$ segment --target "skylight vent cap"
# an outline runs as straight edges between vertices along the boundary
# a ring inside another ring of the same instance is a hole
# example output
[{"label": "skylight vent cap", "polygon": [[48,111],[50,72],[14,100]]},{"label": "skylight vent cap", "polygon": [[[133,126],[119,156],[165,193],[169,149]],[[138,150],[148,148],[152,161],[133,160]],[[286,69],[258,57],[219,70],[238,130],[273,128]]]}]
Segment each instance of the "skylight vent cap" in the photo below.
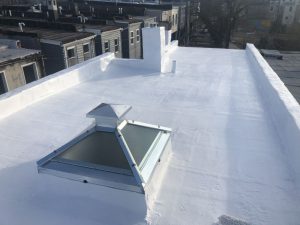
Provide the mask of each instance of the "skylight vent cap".
[{"label": "skylight vent cap", "polygon": [[124,116],[132,107],[128,105],[119,104],[115,104],[101,103],[101,104],[89,112],[86,116],[89,118],[94,118],[96,121],[97,126],[103,127],[107,127],[116,128],[121,118],[125,117]]}]

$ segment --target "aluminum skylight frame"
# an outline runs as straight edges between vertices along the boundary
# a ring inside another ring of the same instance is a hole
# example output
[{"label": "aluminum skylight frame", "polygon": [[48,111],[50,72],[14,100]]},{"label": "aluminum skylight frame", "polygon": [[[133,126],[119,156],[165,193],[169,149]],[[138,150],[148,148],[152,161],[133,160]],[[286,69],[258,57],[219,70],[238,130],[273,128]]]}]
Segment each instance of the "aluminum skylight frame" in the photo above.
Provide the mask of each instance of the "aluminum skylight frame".
[{"label": "aluminum skylight frame", "polygon": [[[160,158],[164,151],[168,143],[170,143],[171,129],[169,128],[138,122],[131,120],[125,120],[115,128],[96,126],[88,130],[40,160],[37,163],[39,173],[45,173],[73,180],[89,183],[125,190],[142,193],[144,193],[144,189],[151,177],[155,169],[156,165],[160,162]],[[120,168],[99,165],[82,161],[76,161],[64,159],[56,159],[62,153],[69,150],[70,148],[94,133],[95,132],[103,132],[114,133],[129,164],[132,174],[128,170]],[[146,152],[140,165],[137,164],[125,139],[122,133],[123,128],[127,125],[130,125],[158,130],[158,134],[148,150]]]},{"label": "aluminum skylight frame", "polygon": [[[128,161],[132,162],[139,178],[136,179],[142,183],[140,184],[144,187],[151,177],[154,171],[155,167],[159,161],[164,149],[168,143],[170,139],[172,129],[156,125],[149,124],[132,120],[125,120],[117,127],[117,131],[119,135],[121,145],[124,151],[126,157],[129,157]],[[130,149],[127,144],[122,134],[122,130],[127,124],[131,124],[136,126],[140,126],[148,128],[155,129],[160,131],[159,135],[157,136],[148,150],[141,163],[140,162],[141,166],[137,166],[137,164],[132,155]]]}]

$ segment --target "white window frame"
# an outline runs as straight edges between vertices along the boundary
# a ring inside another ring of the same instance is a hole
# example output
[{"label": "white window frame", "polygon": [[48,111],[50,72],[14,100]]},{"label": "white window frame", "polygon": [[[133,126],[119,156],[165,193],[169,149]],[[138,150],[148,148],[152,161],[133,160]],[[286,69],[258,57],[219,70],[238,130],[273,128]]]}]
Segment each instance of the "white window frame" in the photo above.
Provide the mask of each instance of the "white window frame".
[{"label": "white window frame", "polygon": [[24,77],[25,84],[27,84],[24,71],[24,67],[29,66],[34,64],[35,76],[36,80],[40,79],[39,78],[39,72],[38,71],[36,62],[32,62],[30,63],[29,63],[21,65],[23,73],[23,77]]},{"label": "white window frame", "polygon": [[130,31],[130,44],[133,45],[134,43],[134,31]]},{"label": "white window frame", "polygon": [[140,41],[140,29],[136,29],[136,40],[138,44]]},{"label": "white window frame", "polygon": [[9,89],[6,77],[4,69],[3,71],[0,71],[0,77],[2,73],[3,74],[4,82],[4,87],[6,92],[10,91],[9,90]]},{"label": "white window frame", "polygon": [[[71,67],[69,63],[69,60],[72,59],[77,58],[77,55],[76,46],[72,46],[68,47],[65,47],[65,54],[67,62],[67,68]],[[68,50],[71,50],[69,49],[74,49],[74,57],[69,58],[68,55]],[[78,63],[78,59],[77,61],[76,65]]]},{"label": "white window frame", "polygon": [[[72,47],[67,47],[66,50],[66,56],[68,57],[66,57],[68,60],[74,58],[76,58],[76,55],[75,46],[70,46]],[[74,49],[74,56],[70,58],[68,56],[68,50],[71,50],[69,49]]]}]

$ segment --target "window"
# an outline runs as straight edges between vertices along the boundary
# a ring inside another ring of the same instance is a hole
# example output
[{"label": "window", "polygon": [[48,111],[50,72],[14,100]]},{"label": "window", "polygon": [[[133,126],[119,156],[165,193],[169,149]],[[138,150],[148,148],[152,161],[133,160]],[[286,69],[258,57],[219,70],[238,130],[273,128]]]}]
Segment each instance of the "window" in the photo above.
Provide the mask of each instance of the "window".
[{"label": "window", "polygon": [[87,43],[83,45],[83,50],[84,60],[86,60],[90,59],[90,48],[89,43]]},{"label": "window", "polygon": [[73,47],[68,49],[67,48],[67,53],[68,59],[74,58],[75,56],[75,48]]},{"label": "window", "polygon": [[75,53],[75,47],[71,47],[67,48],[67,55],[68,67],[72,66],[78,63],[77,62],[77,61]]},{"label": "window", "polygon": [[293,7],[290,7],[289,10],[291,13],[293,9]]},{"label": "window", "polygon": [[[156,129],[152,129],[148,127],[133,125],[135,124],[126,124],[126,125],[121,131],[122,134],[126,142],[126,143],[131,151],[133,157],[138,166],[140,166],[142,162],[145,157],[148,150],[158,135],[160,131]],[[138,137],[140,138],[135,138]]]},{"label": "window", "polygon": [[69,148],[54,158],[56,160],[65,160],[82,161],[86,163],[100,165],[108,167],[113,167],[130,170],[130,168],[125,156],[122,151],[121,146],[119,145],[117,137],[115,136],[113,132],[106,132],[98,131],[92,133],[84,138],[80,141]]},{"label": "window", "polygon": [[175,22],[176,26],[178,23],[178,14],[176,14],[176,18]]},{"label": "window", "polygon": [[274,11],[272,10],[274,9],[272,5],[270,8],[270,11]]},{"label": "window", "polygon": [[138,28],[136,31],[136,39],[138,43],[140,40],[140,30]]},{"label": "window", "polygon": [[104,46],[104,50],[105,54],[106,52],[110,52],[110,45],[109,41],[105,41]]},{"label": "window", "polygon": [[114,39],[115,51],[115,52],[119,52],[119,39]]},{"label": "window", "polygon": [[[144,188],[151,179],[155,179],[152,175],[158,163],[163,162],[167,159],[171,146],[170,137],[171,139],[171,129],[139,122],[124,120],[121,124],[117,123],[114,127],[101,126],[101,124],[97,124],[97,116],[103,117],[108,115],[110,111],[115,112],[113,108],[107,109],[112,106],[104,103],[96,108],[97,115],[92,113],[87,115],[94,115],[97,125],[83,133],[63,146],[41,159],[37,163],[39,173],[45,173],[83,182],[96,184],[114,188],[144,193]],[[105,104],[102,108],[104,112],[101,112],[101,105]]]},{"label": "window", "polygon": [[36,80],[37,80],[37,72],[36,65],[37,64],[33,63],[28,65],[22,66],[23,68],[24,75],[26,83],[27,84],[32,82]]},{"label": "window", "polygon": [[6,80],[4,73],[5,72],[0,72],[0,94],[3,94],[7,92],[8,91],[7,87]]},{"label": "window", "polygon": [[84,44],[83,47],[83,52],[85,53],[89,53],[89,44],[87,43],[88,44]]},{"label": "window", "polygon": [[285,19],[288,20],[288,16],[286,16]]},{"label": "window", "polygon": [[133,44],[134,44],[134,32],[132,30],[130,33],[130,43]]},{"label": "window", "polygon": [[172,15],[172,26],[174,26],[175,22],[175,15]]}]

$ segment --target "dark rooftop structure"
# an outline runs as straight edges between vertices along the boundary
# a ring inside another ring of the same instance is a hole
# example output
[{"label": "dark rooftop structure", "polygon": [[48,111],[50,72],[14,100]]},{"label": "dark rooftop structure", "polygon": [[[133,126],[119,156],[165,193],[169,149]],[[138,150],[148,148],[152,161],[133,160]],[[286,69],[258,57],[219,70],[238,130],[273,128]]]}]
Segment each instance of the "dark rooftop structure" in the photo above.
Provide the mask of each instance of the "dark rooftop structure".
[{"label": "dark rooftop structure", "polygon": [[25,58],[34,54],[39,54],[40,52],[41,51],[28,49],[20,48],[15,48],[15,49],[3,47],[4,46],[0,44],[0,66],[2,63],[6,63],[21,59]]},{"label": "dark rooftop structure", "polygon": [[300,52],[287,52],[281,51],[283,52],[279,52],[281,57],[279,57],[265,56],[265,58],[270,65],[284,83],[285,85],[293,95],[300,104]]},{"label": "dark rooftop structure", "polygon": [[23,31],[21,31],[19,27],[9,26],[5,25],[1,25],[0,30],[0,34],[6,34],[10,35],[14,34],[23,35],[28,35],[34,37],[38,37],[38,38],[50,40],[62,42],[63,44],[66,43],[78,40],[89,37],[94,36],[94,34],[93,33],[85,32],[73,32],[58,30],[54,30],[41,28],[23,27]]},{"label": "dark rooftop structure", "polygon": [[[159,4],[155,3],[153,4],[141,3],[123,2],[117,2],[117,5],[127,7],[125,6],[132,7],[142,8],[161,9],[166,9],[164,10],[172,9],[173,5],[171,3]],[[112,6],[116,5],[116,2],[97,1],[91,0],[74,0],[74,2],[81,3],[85,3],[90,5],[101,6],[107,6],[111,5]]]},{"label": "dark rooftop structure", "polygon": [[102,25],[98,24],[100,25],[94,24],[85,24],[85,26],[83,27],[93,29],[98,29],[102,31],[103,32],[114,30],[119,29],[121,28],[119,26],[109,25]]},{"label": "dark rooftop structure", "polygon": [[[21,22],[25,23],[26,28],[27,27],[34,27],[52,29],[56,29],[73,32],[77,30],[77,27],[82,27],[82,24],[76,24],[73,20],[69,20],[71,19],[64,21],[62,18],[62,21],[51,22],[45,19],[39,18],[17,17],[11,16],[13,17],[5,16],[1,16],[0,19],[0,24],[11,26],[17,26]],[[78,23],[79,22],[79,18],[76,18]]]}]

